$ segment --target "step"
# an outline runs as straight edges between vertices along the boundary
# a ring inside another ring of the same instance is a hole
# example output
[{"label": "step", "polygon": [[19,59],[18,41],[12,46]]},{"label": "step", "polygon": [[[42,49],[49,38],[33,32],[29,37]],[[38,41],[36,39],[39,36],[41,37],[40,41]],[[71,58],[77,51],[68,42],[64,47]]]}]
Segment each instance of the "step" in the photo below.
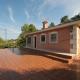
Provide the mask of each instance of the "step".
[{"label": "step", "polygon": [[[70,63],[72,59],[72,56],[68,55],[61,54],[54,52],[47,51],[36,49],[32,49],[28,48],[28,52],[29,51],[33,52],[33,55],[35,53],[36,54],[41,53],[39,54],[45,57],[47,57],[51,59],[56,60],[67,63]],[[43,53],[44,53],[44,54],[43,55]]]},{"label": "step", "polygon": [[67,55],[65,52],[65,54],[57,52],[50,51],[38,49],[34,49],[28,48],[29,50],[33,50],[33,52],[37,53],[38,51],[42,53],[42,55],[44,51],[44,54],[47,54],[55,56],[64,58],[68,59],[72,59],[72,56],[71,55]]},{"label": "step", "polygon": [[44,55],[44,57],[50,58],[50,59],[62,62],[66,63],[70,63],[71,59],[67,59],[60,57],[49,55]]}]

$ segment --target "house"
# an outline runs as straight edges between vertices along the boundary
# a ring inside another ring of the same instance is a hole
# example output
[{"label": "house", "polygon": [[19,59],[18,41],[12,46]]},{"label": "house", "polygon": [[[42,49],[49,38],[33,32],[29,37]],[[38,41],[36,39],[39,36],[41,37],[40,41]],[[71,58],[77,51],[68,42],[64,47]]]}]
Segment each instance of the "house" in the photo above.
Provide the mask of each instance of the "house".
[{"label": "house", "polygon": [[49,50],[53,51],[62,52],[69,53],[70,55],[70,53],[79,55],[80,53],[80,20],[72,22],[71,22],[58,25],[57,25],[54,27],[48,28],[48,22],[46,21],[43,22],[43,26],[42,30],[35,32],[29,33],[27,34],[26,43],[26,47],[29,48],[38,49],[45,50]]}]

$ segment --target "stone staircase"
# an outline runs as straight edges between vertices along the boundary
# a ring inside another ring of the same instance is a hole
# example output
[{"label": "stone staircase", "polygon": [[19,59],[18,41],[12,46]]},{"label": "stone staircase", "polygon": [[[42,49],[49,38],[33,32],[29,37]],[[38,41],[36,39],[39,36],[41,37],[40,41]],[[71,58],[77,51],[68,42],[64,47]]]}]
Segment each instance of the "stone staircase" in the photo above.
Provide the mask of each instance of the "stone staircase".
[{"label": "stone staircase", "polygon": [[68,54],[66,53],[62,53],[51,51],[44,50],[38,49],[33,49],[27,48],[27,50],[33,52],[33,54],[40,55],[48,58],[51,59],[62,62],[67,63],[72,63],[72,57],[71,54],[70,56],[68,52]]}]

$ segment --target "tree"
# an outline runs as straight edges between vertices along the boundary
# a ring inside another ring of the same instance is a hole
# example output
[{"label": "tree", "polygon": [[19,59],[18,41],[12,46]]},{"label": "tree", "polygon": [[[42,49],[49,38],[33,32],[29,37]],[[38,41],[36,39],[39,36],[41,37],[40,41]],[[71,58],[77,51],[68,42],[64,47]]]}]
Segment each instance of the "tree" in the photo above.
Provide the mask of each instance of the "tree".
[{"label": "tree", "polygon": [[18,37],[17,41],[16,39],[17,47],[24,47],[26,44],[26,38],[20,37]]},{"label": "tree", "polygon": [[36,31],[36,27],[32,24],[24,24],[21,28],[22,34],[21,32],[22,36],[26,34],[31,32],[35,32]]},{"label": "tree", "polygon": [[66,23],[70,21],[68,17],[69,16],[63,16],[61,19],[61,23]]},{"label": "tree", "polygon": [[17,41],[17,46],[20,47],[24,47],[26,44],[26,34],[31,32],[35,32],[37,30],[35,26],[32,24],[24,24],[21,28],[21,33],[18,38]]},{"label": "tree", "polygon": [[0,39],[0,48],[4,48],[5,46],[5,42],[1,37]]},{"label": "tree", "polygon": [[72,21],[80,20],[80,12],[79,14],[72,17],[71,20]]},{"label": "tree", "polygon": [[13,48],[17,47],[16,42],[16,40],[12,39],[8,40],[7,39],[7,44],[6,44],[8,48]]},{"label": "tree", "polygon": [[36,30],[35,26],[32,24],[29,25],[29,30],[27,31],[31,32],[35,32]]},{"label": "tree", "polygon": [[22,33],[20,34],[23,34],[29,32],[29,25],[28,24],[24,24],[21,28]]},{"label": "tree", "polygon": [[51,22],[49,26],[50,27],[55,27],[55,26],[54,22]]}]

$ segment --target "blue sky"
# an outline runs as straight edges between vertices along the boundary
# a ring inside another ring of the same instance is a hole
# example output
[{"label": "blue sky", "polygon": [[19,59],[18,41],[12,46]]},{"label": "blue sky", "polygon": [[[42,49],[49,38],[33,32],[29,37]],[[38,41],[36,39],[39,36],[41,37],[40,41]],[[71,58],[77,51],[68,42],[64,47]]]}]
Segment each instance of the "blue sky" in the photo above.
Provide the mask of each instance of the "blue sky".
[{"label": "blue sky", "polygon": [[0,0],[0,37],[5,38],[5,29],[7,29],[7,39],[12,39],[13,37],[13,39],[17,38],[21,31],[20,30],[22,25],[26,23],[31,24],[29,23],[33,23],[39,30],[42,26],[42,22],[43,20],[47,20],[50,24],[50,22],[55,22],[53,23],[58,24],[60,22],[60,18],[65,15],[69,15],[69,17],[71,17],[80,12],[80,0]]}]

